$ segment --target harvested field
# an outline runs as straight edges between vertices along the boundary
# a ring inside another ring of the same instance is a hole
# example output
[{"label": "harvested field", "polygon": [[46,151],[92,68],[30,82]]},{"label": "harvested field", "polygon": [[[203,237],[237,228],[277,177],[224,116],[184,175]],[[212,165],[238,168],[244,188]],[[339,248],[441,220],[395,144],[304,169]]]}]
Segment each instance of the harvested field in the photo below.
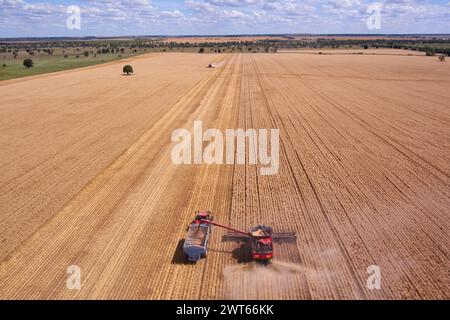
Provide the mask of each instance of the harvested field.
[{"label": "harvested field", "polygon": [[232,36],[212,37],[208,36],[198,37],[194,36],[192,37],[187,36],[185,37],[171,37],[164,39],[164,42],[190,43],[212,43],[235,42],[258,41],[269,40],[285,40],[287,37],[279,36]]},{"label": "harvested field", "polygon": [[394,49],[387,49],[383,48],[375,49],[365,49],[361,48],[345,49],[341,48],[337,49],[329,49],[325,48],[321,49],[314,49],[282,49],[277,51],[280,53],[288,53],[311,54],[317,54],[321,53],[324,55],[351,55],[355,54],[376,55],[393,55],[416,56],[424,56],[425,52],[414,51],[410,50]]},{"label": "harvested field", "polygon": [[[171,53],[143,55],[129,60],[136,73],[128,78],[121,75],[121,62],[0,83],[0,299],[104,299],[119,298],[142,299],[381,299],[448,299],[450,280],[448,254],[450,215],[450,64],[438,62],[435,57],[366,55],[239,54],[221,55]],[[171,160],[171,133],[178,128],[191,129],[195,120],[202,120],[208,128],[280,128],[280,171],[274,176],[259,176],[259,165],[174,165]],[[208,257],[195,265],[185,264],[181,248],[195,210],[211,210],[216,221],[244,229],[262,223],[272,226],[275,231],[296,231],[298,239],[295,244],[276,245],[276,263],[267,268],[245,262],[247,248],[221,240],[225,232],[215,228],[210,241]],[[72,265],[81,267],[82,290],[66,289],[67,267]],[[382,273],[381,290],[367,290],[367,267],[378,265]],[[216,69],[205,68],[214,62]]]}]

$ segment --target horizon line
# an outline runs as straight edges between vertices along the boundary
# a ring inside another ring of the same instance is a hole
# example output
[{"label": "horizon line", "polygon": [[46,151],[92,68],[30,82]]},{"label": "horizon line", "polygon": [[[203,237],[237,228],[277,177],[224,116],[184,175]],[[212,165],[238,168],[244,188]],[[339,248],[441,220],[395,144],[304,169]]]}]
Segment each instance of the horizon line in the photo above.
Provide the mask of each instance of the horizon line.
[{"label": "horizon line", "polygon": [[164,35],[160,34],[148,35],[124,35],[102,36],[89,35],[83,36],[30,36],[8,37],[0,37],[0,40],[17,39],[103,39],[126,38],[147,38],[151,37],[158,38],[191,38],[196,37],[200,38],[215,37],[232,37],[265,36],[269,37],[284,36],[450,36],[450,33],[376,33],[378,34],[370,33],[262,33],[260,34],[212,34],[208,35],[192,34],[176,34]]}]

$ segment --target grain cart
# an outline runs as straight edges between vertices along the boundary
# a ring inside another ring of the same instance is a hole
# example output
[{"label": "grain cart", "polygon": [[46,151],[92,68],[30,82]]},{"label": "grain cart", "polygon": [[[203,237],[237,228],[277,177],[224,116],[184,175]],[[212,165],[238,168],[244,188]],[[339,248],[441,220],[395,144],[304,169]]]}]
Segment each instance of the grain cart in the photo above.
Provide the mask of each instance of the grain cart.
[{"label": "grain cart", "polygon": [[188,234],[186,238],[183,246],[183,250],[189,262],[195,263],[202,258],[206,257],[207,253],[207,248],[209,239],[212,229],[212,225],[208,223],[203,223],[203,221],[212,221],[213,218],[210,213],[204,212],[197,212],[194,220],[191,224],[188,229]]}]

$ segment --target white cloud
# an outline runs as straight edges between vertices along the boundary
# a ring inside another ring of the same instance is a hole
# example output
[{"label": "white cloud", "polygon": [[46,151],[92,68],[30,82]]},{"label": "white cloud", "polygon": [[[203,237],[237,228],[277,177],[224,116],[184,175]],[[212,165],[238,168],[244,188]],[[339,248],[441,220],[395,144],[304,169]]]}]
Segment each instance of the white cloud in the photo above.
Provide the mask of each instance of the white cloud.
[{"label": "white cloud", "polygon": [[184,18],[185,16],[182,12],[178,10],[173,10],[175,11],[161,11],[160,17],[176,18]]},{"label": "white cloud", "polygon": [[[203,34],[226,33],[299,33],[303,32],[320,33],[363,33],[368,31],[365,27],[367,5],[373,2],[383,3],[382,18],[383,29],[377,32],[390,33],[421,33],[442,32],[450,30],[450,3],[442,2],[438,0],[258,0],[186,0],[182,2],[170,0],[159,1],[143,0],[72,0],[71,4],[80,5],[82,17],[82,30],[80,34],[88,35],[139,34],[172,34],[199,33]],[[64,29],[67,2],[62,0],[0,0],[0,37],[24,35],[75,35]]]}]

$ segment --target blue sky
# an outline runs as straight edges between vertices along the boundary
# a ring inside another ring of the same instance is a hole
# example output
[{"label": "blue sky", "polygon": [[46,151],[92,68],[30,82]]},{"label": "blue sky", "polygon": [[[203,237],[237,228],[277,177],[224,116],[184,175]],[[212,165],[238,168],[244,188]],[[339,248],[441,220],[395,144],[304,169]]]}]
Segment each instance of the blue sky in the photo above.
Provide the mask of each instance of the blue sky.
[{"label": "blue sky", "polygon": [[[237,34],[288,33],[450,33],[450,0],[377,0],[381,5],[381,30],[369,30],[366,25],[368,5],[377,1],[361,0],[139,0],[0,0],[0,37],[61,36],[97,36],[134,35]],[[66,21],[69,16],[66,8],[71,5],[78,5],[81,10],[81,30],[69,30],[66,26]]]}]

